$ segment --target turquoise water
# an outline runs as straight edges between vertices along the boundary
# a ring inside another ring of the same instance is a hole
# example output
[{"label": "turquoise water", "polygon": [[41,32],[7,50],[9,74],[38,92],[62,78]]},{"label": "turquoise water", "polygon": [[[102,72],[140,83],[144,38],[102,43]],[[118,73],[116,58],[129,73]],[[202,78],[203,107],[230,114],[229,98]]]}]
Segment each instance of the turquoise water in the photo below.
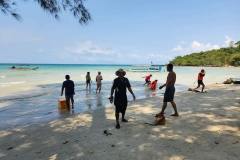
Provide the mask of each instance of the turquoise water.
[{"label": "turquoise water", "polygon": [[[9,69],[13,64],[0,64],[0,115],[1,119],[0,124],[1,128],[10,127],[14,127],[20,125],[36,123],[64,117],[81,112],[87,111],[91,112],[95,109],[107,106],[111,106],[108,101],[112,82],[115,77],[115,71],[120,68],[127,70],[130,66],[128,65],[67,65],[60,64],[56,65],[46,64],[38,64],[30,65],[30,67],[39,67],[39,70],[13,70]],[[76,86],[75,105],[74,113],[59,114],[57,107],[57,102],[60,96],[61,85],[66,74],[69,74],[74,81]],[[128,70],[126,76],[130,81],[132,88],[136,95],[137,99],[142,99],[155,96],[162,96],[164,90],[158,90],[154,92],[151,91],[143,85],[144,81],[143,77],[150,73],[138,72],[130,72]],[[192,87],[196,86],[196,78],[199,71],[202,67],[175,67],[174,69],[177,75],[176,88],[176,92],[185,91],[188,87]],[[240,77],[240,68],[230,67],[205,67],[206,72],[206,76],[204,80],[205,84],[219,83],[230,77]],[[94,80],[98,71],[101,71],[103,76],[103,84],[102,93],[97,95],[95,92],[96,86]],[[160,84],[164,83],[168,72],[154,72],[152,80],[157,79]],[[91,72],[91,76],[93,81],[91,90],[86,92],[85,85],[85,78],[86,72]],[[131,95],[128,95],[130,102],[132,99]],[[160,97],[159,102],[162,101]]]}]

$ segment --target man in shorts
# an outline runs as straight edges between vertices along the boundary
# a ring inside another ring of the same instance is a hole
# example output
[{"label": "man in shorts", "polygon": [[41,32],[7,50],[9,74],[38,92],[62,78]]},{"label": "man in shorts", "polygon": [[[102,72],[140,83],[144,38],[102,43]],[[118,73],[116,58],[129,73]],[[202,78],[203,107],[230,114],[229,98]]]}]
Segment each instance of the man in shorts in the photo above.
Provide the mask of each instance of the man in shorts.
[{"label": "man in shorts", "polygon": [[131,94],[132,94],[133,98],[133,100],[135,100],[135,96],[131,88],[131,86],[128,79],[124,77],[126,74],[126,72],[122,69],[118,69],[120,70],[116,71],[116,74],[118,77],[114,79],[113,85],[111,89],[111,94],[109,98],[111,104],[113,101],[113,93],[115,93],[114,100],[115,109],[116,125],[116,129],[120,129],[119,117],[119,113],[122,113],[122,122],[128,122],[125,118],[125,114],[127,107],[128,100],[127,99],[126,89],[128,89]]},{"label": "man in shorts", "polygon": [[73,97],[75,93],[75,88],[74,88],[75,86],[73,81],[69,79],[71,78],[69,77],[71,76],[67,75],[65,77],[66,80],[65,80],[62,85],[61,96],[63,95],[63,91],[65,90],[65,95],[67,108],[70,110],[70,100],[72,104],[72,110],[74,107],[74,99]]},{"label": "man in shorts", "polygon": [[202,89],[201,91],[202,93],[205,87],[205,84],[203,82],[203,78],[205,75],[205,70],[203,69],[199,72],[198,77],[198,85],[194,90],[198,89],[202,84]]},{"label": "man in shorts", "polygon": [[98,72],[98,75],[96,77],[96,85],[97,83],[96,94],[97,92],[100,93],[101,91],[101,87],[102,83],[101,82],[103,79],[101,73],[102,72]]},{"label": "man in shorts", "polygon": [[87,72],[86,77],[86,89],[89,89],[90,91],[91,87],[91,79],[90,72]]},{"label": "man in shorts", "polygon": [[161,88],[166,87],[166,89],[164,95],[163,104],[161,112],[155,116],[159,116],[163,115],[165,110],[167,106],[167,102],[170,102],[171,103],[174,110],[174,114],[170,115],[173,116],[179,116],[176,105],[174,101],[175,88],[176,76],[175,72],[173,70],[173,66],[172,64],[168,64],[167,67],[167,71],[169,72],[168,74],[166,83],[159,87],[159,89],[163,89]]}]

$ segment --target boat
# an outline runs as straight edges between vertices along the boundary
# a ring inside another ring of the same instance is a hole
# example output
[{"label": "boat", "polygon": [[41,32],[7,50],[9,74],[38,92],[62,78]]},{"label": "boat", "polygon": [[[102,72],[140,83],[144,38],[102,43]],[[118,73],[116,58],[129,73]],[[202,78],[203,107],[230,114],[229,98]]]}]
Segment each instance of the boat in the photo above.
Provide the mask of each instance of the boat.
[{"label": "boat", "polygon": [[17,65],[19,66],[14,66],[10,67],[10,69],[15,70],[36,70],[40,68],[36,66],[24,65]]},{"label": "boat", "polygon": [[134,65],[129,67],[128,70],[128,71],[135,72],[159,72],[163,71],[164,67],[164,65],[156,65],[150,64],[152,65]]},{"label": "boat", "polygon": [[236,84],[240,84],[240,78],[231,78],[227,79],[227,80],[222,83],[224,84],[233,84],[231,83]]},{"label": "boat", "polygon": [[231,78],[232,82],[235,84],[240,84],[240,78]]}]

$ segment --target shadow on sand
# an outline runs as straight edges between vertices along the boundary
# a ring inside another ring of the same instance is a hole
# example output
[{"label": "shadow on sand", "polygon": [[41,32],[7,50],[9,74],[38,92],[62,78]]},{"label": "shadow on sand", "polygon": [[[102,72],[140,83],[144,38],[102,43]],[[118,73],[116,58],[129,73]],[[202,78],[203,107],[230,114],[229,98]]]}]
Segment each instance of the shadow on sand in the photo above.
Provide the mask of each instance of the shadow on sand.
[{"label": "shadow on sand", "polygon": [[[113,108],[108,108],[100,107],[96,110],[88,113],[75,115],[64,119],[50,122],[46,124],[33,125],[9,130],[4,130],[0,131],[0,159],[53,159],[93,159],[112,160],[133,159],[144,160],[148,159],[155,160],[160,159],[164,160],[197,159],[209,160],[216,159],[226,159],[237,160],[240,156],[239,147],[240,149],[240,138],[239,121],[240,117],[239,90],[230,90],[224,87],[221,91],[210,90],[207,94],[195,93],[181,93],[176,96],[176,100],[181,116],[177,118],[168,116],[172,110],[169,105],[166,112],[167,122],[166,126],[151,126],[144,124],[144,122],[153,120],[153,115],[160,110],[161,100],[157,97],[141,100],[130,105],[127,115],[129,119],[129,123],[123,124],[121,130],[116,130],[114,127],[115,122]],[[104,129],[113,134],[108,136],[103,133]],[[100,98],[96,101],[97,105],[102,103]]]}]

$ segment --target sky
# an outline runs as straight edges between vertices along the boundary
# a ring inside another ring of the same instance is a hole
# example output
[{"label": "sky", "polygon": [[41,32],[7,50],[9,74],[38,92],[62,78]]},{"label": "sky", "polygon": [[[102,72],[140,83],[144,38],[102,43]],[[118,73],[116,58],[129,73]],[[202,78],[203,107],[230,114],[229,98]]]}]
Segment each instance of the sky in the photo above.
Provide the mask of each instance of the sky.
[{"label": "sky", "polygon": [[227,47],[231,41],[240,41],[240,0],[123,0],[119,1],[109,0],[86,0],[85,4],[92,16],[92,20],[86,25],[81,25],[70,15],[66,13],[62,13],[59,20],[54,19],[54,17],[42,10],[36,2],[30,0],[28,1],[18,1],[17,11],[23,19],[19,22],[10,16],[5,15],[0,12],[0,63],[22,63],[73,64],[150,64],[151,60],[155,64],[165,64],[175,57],[197,52],[225,47]]}]

